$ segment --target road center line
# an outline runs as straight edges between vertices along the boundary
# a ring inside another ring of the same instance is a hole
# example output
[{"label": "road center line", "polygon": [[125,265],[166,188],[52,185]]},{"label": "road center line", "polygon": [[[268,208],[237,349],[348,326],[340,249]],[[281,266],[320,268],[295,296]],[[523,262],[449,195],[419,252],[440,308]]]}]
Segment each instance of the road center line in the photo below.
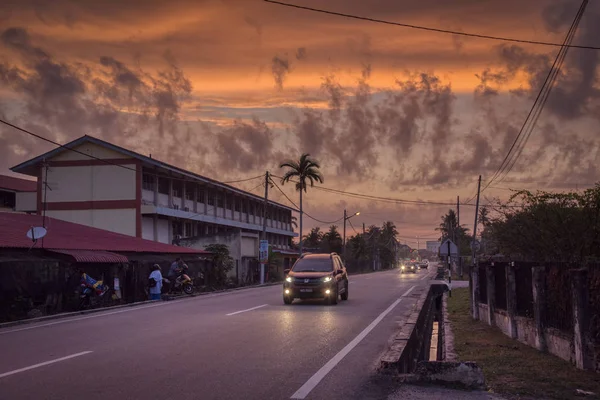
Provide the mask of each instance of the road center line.
[{"label": "road center line", "polygon": [[388,314],[400,303],[402,299],[397,299],[357,336],[340,351],[322,367],[301,387],[291,396],[291,399],[304,399],[337,364],[352,350],[382,321],[384,317]]},{"label": "road center line", "polygon": [[267,306],[269,304],[265,304],[251,308],[239,311],[237,311],[232,313],[226,314],[226,316],[230,316],[246,312],[254,310]]},{"label": "road center line", "polygon": [[19,369],[0,374],[0,378],[2,378],[22,372],[37,368],[48,365],[63,361],[91,353],[93,351],[86,351],[74,354],[60,358],[40,363]]},{"label": "road center line", "polygon": [[411,290],[414,290],[416,286],[413,286],[405,292],[401,297],[405,297],[413,291]]}]

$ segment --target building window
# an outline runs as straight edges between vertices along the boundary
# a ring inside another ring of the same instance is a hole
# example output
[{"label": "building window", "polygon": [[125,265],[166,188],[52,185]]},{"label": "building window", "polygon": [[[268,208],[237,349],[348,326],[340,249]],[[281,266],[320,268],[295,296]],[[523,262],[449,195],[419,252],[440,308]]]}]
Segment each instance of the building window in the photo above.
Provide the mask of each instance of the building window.
[{"label": "building window", "polygon": [[177,221],[173,221],[172,224],[173,231],[173,235],[174,237],[177,235],[182,235],[183,233],[183,227],[181,222]]},{"label": "building window", "polygon": [[143,179],[142,186],[144,190],[147,190],[154,191],[155,185],[155,176],[153,175],[148,174],[144,173],[143,175]]},{"label": "building window", "polygon": [[215,205],[215,193],[213,192],[214,191],[208,190],[208,205],[213,206]]},{"label": "building window", "polygon": [[248,212],[248,203],[246,201],[242,201],[242,212],[247,214]]},{"label": "building window", "polygon": [[172,187],[173,193],[173,197],[177,197],[181,198],[182,194],[182,185],[181,181],[174,180],[173,183],[173,189]]},{"label": "building window", "polygon": [[184,225],[184,237],[190,237],[194,236],[193,227],[193,223],[191,222],[186,222]]},{"label": "building window", "polygon": [[203,187],[199,187],[198,192],[198,196],[197,201],[203,203],[205,202],[205,192]]},{"label": "building window", "polygon": [[169,192],[169,181],[167,178],[159,177],[158,190],[159,193],[164,194],[168,194]]},{"label": "building window", "polygon": [[195,185],[190,183],[186,183],[185,189],[186,187],[185,198],[188,200],[194,200],[194,197]]},{"label": "building window", "polygon": [[236,212],[240,212],[241,210],[241,200],[242,199],[234,198],[235,210]]},{"label": "building window", "polygon": [[217,207],[222,208],[224,208],[224,195],[222,193],[218,193],[216,194],[217,202]]}]

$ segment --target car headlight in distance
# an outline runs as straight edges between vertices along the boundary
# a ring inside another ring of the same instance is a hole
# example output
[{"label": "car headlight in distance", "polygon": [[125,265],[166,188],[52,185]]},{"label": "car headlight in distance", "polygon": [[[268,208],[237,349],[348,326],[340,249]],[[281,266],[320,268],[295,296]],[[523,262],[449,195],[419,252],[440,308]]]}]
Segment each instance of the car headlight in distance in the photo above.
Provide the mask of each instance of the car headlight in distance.
[{"label": "car headlight in distance", "polygon": [[292,278],[290,277],[286,277],[285,281],[286,279],[286,281],[291,283],[292,282]]},{"label": "car headlight in distance", "polygon": [[405,268],[404,264],[403,266],[402,264],[401,269],[404,270]]},{"label": "car headlight in distance", "polygon": [[332,277],[331,276],[327,276],[323,278],[324,283],[325,282],[328,282],[332,280]]}]

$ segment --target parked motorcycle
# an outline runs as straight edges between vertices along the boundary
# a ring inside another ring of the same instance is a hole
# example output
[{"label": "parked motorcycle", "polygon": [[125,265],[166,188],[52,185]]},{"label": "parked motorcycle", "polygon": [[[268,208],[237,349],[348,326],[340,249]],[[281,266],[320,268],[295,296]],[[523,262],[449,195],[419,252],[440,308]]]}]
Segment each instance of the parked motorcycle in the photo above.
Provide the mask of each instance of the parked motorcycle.
[{"label": "parked motorcycle", "polygon": [[111,298],[111,291],[109,287],[103,284],[103,281],[98,281],[83,273],[81,277],[79,289],[79,310],[94,308],[96,307],[109,305]]},{"label": "parked motorcycle", "polygon": [[166,278],[163,278],[163,288],[166,288],[166,294],[183,293],[189,295],[193,294],[194,290],[193,281],[187,274],[183,273],[171,282],[172,281]]}]

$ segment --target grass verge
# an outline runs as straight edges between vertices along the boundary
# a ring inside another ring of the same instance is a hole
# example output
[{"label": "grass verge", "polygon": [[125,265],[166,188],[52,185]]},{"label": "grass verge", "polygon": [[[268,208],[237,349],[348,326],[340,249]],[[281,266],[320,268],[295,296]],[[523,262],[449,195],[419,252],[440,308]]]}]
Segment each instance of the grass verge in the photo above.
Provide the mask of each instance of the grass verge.
[{"label": "grass verge", "polygon": [[469,308],[469,291],[465,288],[452,290],[452,297],[448,297],[448,312],[455,340],[455,350],[460,360],[476,362],[483,370],[487,384],[493,392],[506,395],[512,398],[573,399],[582,399],[577,393],[577,389],[592,392],[597,396],[588,396],[584,398],[600,398],[600,374],[579,370],[567,362],[554,356],[540,352],[506,336],[498,329],[471,318]]}]

